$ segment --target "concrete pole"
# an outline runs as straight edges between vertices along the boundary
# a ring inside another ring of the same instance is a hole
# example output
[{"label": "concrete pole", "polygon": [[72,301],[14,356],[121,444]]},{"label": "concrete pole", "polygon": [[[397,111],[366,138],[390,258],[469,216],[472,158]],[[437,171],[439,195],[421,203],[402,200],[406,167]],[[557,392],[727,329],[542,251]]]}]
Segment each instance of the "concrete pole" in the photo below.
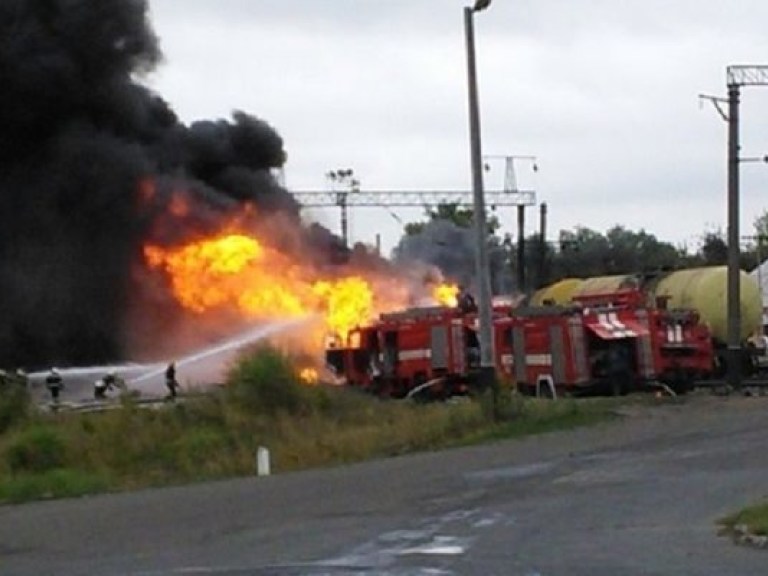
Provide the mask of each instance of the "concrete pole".
[{"label": "concrete pole", "polygon": [[525,206],[521,204],[517,206],[517,227],[518,231],[517,254],[517,281],[519,293],[526,293],[526,262],[525,239]]},{"label": "concrete pole", "polygon": [[547,213],[548,207],[546,202],[542,202],[540,206],[540,216],[539,229],[540,237],[538,271],[537,285],[533,288],[540,288],[546,285],[547,281],[546,274],[547,276],[547,246],[546,242],[547,234]]},{"label": "concrete pole", "polygon": [[728,246],[727,273],[727,310],[728,314],[727,333],[727,380],[729,385],[735,389],[740,389],[742,377],[741,370],[741,346],[740,271],[739,198],[739,112],[740,89],[738,84],[729,84],[728,89],[728,102],[729,106],[728,121]]},{"label": "concrete pole", "polygon": [[479,341],[481,350],[481,384],[493,386],[495,379],[494,346],[492,324],[492,298],[490,286],[486,215],[483,182],[480,119],[479,113],[474,34],[473,8],[464,7],[464,17],[467,55],[469,120],[474,219],[476,238],[476,248],[475,267],[478,296]]},{"label": "concrete pole", "polygon": [[347,191],[341,191],[337,193],[338,204],[341,210],[341,230],[343,243],[345,248],[349,248],[348,227],[348,218],[347,195]]}]

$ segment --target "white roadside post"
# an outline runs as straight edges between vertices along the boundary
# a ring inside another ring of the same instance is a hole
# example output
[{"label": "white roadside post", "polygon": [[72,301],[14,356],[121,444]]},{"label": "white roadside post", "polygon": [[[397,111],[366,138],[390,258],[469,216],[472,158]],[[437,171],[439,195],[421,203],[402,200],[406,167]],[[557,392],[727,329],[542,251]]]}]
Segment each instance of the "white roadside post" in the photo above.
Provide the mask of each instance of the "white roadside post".
[{"label": "white roadside post", "polygon": [[257,448],[257,476],[269,476],[271,472],[270,467],[270,454],[268,448],[261,446]]}]

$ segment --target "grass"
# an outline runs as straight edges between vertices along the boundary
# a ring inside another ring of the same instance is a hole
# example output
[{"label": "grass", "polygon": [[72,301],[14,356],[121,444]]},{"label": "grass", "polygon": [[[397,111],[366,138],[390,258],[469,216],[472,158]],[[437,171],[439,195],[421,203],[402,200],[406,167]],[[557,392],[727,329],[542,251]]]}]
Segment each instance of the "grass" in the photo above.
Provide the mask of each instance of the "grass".
[{"label": "grass", "polygon": [[11,503],[16,503],[45,498],[75,497],[105,491],[110,485],[109,478],[78,470],[59,468],[42,473],[24,474],[9,478],[0,483],[0,501]]},{"label": "grass", "polygon": [[11,502],[183,483],[254,474],[257,447],[268,446],[272,456],[272,470],[281,472],[339,464],[545,432],[604,421],[614,416],[616,401],[604,399],[551,401],[519,398],[508,393],[493,407],[488,397],[452,403],[420,404],[402,401],[383,401],[351,389],[303,385],[295,375],[292,360],[273,348],[261,347],[244,356],[232,371],[226,388],[221,392],[169,405],[160,411],[140,408],[128,399],[119,410],[85,414],[70,413],[38,414],[23,412],[0,436],[0,501]]},{"label": "grass", "polygon": [[768,536],[768,501],[767,501],[743,509],[722,519],[718,522],[724,533],[733,536],[740,536],[741,528],[746,528],[747,533],[757,536]]}]

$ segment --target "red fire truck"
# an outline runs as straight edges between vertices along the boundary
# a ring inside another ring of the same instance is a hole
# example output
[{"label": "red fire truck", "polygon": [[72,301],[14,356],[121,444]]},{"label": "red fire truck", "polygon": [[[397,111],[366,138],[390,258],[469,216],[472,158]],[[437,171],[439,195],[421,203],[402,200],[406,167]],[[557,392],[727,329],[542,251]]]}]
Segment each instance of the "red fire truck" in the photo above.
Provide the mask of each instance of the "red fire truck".
[{"label": "red fire truck", "polygon": [[[328,365],[351,385],[360,387],[382,396],[403,397],[426,384],[432,396],[443,397],[466,393],[480,366],[480,354],[476,314],[464,314],[456,308],[438,306],[412,309],[400,312],[381,315],[380,319],[372,324],[352,331],[345,346],[332,341],[325,352]],[[501,307],[494,310],[494,323],[509,316],[509,307]]]},{"label": "red fire truck", "polygon": [[512,365],[512,377],[520,389],[531,391],[561,389],[570,392],[595,391],[617,395],[655,383],[663,383],[678,391],[685,391],[695,379],[711,371],[714,354],[709,328],[700,323],[696,313],[685,311],[668,311],[663,308],[649,308],[644,305],[644,296],[635,290],[579,298],[575,306],[563,307],[550,306],[517,309],[504,323],[512,353],[511,359],[502,357],[502,366]]},{"label": "red fire truck", "polygon": [[[652,382],[663,382],[680,390],[695,378],[711,369],[713,354],[709,332],[694,313],[668,311],[662,308],[647,308],[640,293],[628,292],[584,297],[573,306],[494,307],[493,332],[497,377],[523,391],[553,394],[557,391],[574,393],[596,391],[619,394]],[[436,398],[466,393],[475,381],[481,365],[476,313],[463,314],[455,308],[435,307],[414,309],[381,316],[378,321],[352,332],[347,344],[334,343],[327,348],[328,365],[350,384],[383,396],[403,397],[423,389]]]}]

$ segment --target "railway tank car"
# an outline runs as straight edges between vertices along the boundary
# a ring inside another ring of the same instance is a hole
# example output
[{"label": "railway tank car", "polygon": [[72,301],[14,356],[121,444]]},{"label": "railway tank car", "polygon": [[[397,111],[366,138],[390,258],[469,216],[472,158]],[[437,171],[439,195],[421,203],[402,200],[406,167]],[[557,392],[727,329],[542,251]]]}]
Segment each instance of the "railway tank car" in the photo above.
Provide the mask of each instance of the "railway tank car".
[{"label": "railway tank car", "polygon": [[[531,302],[535,305],[551,304],[564,305],[581,296],[610,293],[630,289],[641,290],[648,299],[648,305],[653,305],[662,300],[669,309],[692,309],[698,312],[703,322],[708,324],[715,340],[724,344],[727,338],[727,268],[723,266],[687,269],[650,275],[625,275],[605,276],[582,279],[568,278],[541,289],[532,295]],[[762,303],[759,288],[755,279],[742,271],[740,285],[741,337],[744,341],[762,325]]]}]

